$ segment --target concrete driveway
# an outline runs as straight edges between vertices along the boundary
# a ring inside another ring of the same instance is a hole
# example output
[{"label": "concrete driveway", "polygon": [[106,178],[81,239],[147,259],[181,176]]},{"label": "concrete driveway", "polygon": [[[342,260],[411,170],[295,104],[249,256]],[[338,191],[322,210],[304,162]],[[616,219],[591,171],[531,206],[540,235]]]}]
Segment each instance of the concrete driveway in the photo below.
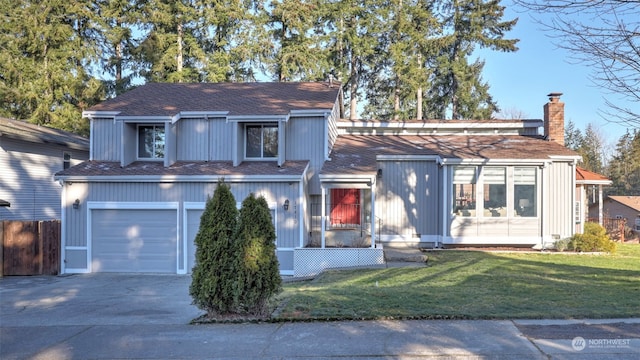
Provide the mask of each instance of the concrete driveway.
[{"label": "concrete driveway", "polygon": [[0,279],[0,359],[289,359],[302,358],[325,359],[443,359],[640,359],[640,319],[628,319],[565,321],[524,320],[518,321],[365,321],[290,323],[189,325],[189,321],[201,314],[192,304],[188,291],[191,277],[171,275],[90,274],[56,277],[9,277]]}]

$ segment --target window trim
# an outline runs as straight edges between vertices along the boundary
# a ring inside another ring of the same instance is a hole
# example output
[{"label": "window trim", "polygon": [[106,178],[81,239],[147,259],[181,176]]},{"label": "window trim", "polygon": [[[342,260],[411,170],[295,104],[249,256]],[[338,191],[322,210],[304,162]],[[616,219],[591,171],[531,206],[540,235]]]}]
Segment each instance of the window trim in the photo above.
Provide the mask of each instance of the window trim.
[{"label": "window trim", "polygon": [[[279,125],[277,122],[268,122],[266,123],[245,123],[243,127],[243,159],[251,161],[276,161],[279,157],[278,152],[275,156],[265,157],[264,154],[264,128],[274,128],[277,133],[277,138],[276,151],[279,152],[280,138],[281,135]],[[260,127],[260,157],[250,157],[247,155],[248,139],[248,131],[250,127]]]},{"label": "window trim", "polygon": [[[136,125],[136,159],[144,161],[164,161],[166,154],[166,129],[165,124],[161,123],[140,123]],[[153,127],[154,133],[154,149],[151,154],[155,154],[156,144],[155,138],[155,134],[156,128],[162,128],[164,135],[164,140],[163,148],[162,157],[141,157],[140,150],[140,132],[142,127]]]},{"label": "window trim", "polygon": [[[528,218],[533,219],[540,217],[540,173],[538,167],[529,165],[515,164],[500,164],[474,165],[460,164],[451,167],[451,180],[450,184],[451,188],[450,196],[452,196],[450,214],[453,217],[469,218],[480,219],[484,218],[503,219]],[[506,203],[500,216],[487,216],[485,213],[485,199],[486,185],[491,183],[485,182],[485,173],[487,168],[505,168],[504,173],[505,199]],[[525,185],[516,181],[515,174],[515,168],[530,168],[534,171],[533,176],[533,185],[535,189],[533,209],[535,216],[527,216],[517,215],[514,203],[515,201],[516,185]],[[465,168],[475,168],[475,175],[468,174],[459,179],[464,177],[469,178],[470,184],[474,186],[476,190],[474,196],[469,201],[475,203],[475,208],[471,209],[467,209],[468,214],[463,215],[463,210],[456,211],[458,198],[454,190],[457,184],[467,184],[466,182],[456,181],[456,168],[460,167]]]}]

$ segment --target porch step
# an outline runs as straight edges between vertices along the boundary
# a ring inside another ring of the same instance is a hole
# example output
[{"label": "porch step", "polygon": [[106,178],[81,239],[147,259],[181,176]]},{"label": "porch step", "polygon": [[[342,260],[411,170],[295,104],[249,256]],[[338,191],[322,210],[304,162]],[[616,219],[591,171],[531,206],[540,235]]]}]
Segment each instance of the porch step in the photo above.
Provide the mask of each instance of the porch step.
[{"label": "porch step", "polygon": [[384,255],[386,263],[399,262],[405,262],[426,263],[428,260],[428,256],[422,252],[419,248],[390,248],[384,247]]}]

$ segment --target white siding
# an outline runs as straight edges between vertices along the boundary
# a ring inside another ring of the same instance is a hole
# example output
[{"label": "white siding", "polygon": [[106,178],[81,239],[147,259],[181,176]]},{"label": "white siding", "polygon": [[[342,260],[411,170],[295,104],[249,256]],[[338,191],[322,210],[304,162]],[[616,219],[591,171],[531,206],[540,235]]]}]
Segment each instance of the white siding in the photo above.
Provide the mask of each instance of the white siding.
[{"label": "white siding", "polygon": [[574,186],[575,172],[575,167],[572,163],[564,162],[557,162],[550,165],[545,169],[548,173],[548,185],[546,184],[548,206],[544,208],[548,211],[544,219],[548,225],[545,237],[552,237],[556,235],[563,238],[572,236],[575,230],[574,205],[575,185]]}]

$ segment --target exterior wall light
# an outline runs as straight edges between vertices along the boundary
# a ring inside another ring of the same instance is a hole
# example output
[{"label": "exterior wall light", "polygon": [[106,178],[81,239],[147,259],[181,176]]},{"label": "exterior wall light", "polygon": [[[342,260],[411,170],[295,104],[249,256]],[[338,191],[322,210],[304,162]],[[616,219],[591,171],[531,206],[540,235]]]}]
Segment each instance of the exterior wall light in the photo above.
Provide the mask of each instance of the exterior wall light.
[{"label": "exterior wall light", "polygon": [[79,209],[80,203],[79,199],[76,199],[74,203],[72,205],[73,209]]},{"label": "exterior wall light", "polygon": [[284,211],[288,211],[290,202],[288,201],[290,200],[286,199],[283,205],[283,207]]}]

